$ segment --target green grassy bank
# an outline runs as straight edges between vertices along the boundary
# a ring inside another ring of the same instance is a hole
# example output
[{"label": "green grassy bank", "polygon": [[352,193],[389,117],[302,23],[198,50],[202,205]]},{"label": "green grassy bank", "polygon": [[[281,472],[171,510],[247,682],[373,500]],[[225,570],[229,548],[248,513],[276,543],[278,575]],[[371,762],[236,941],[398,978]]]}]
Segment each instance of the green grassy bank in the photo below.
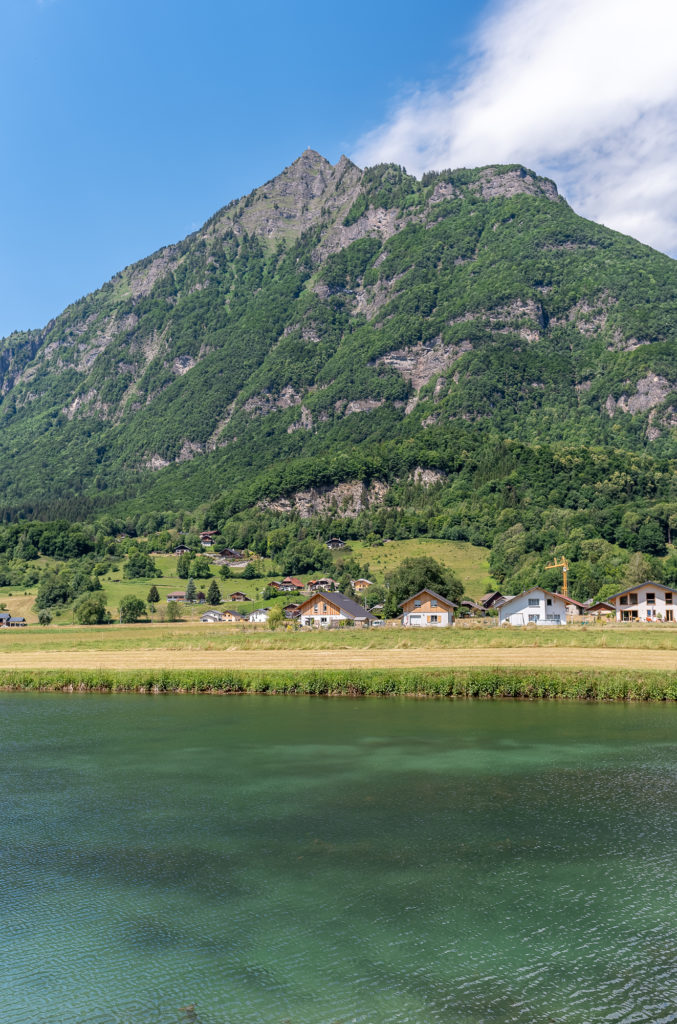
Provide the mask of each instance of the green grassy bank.
[{"label": "green grassy bank", "polygon": [[242,694],[246,693],[333,696],[383,696],[551,699],[637,701],[677,701],[677,672],[649,671],[639,673],[626,671],[503,669],[422,670],[405,671],[366,670],[303,671],[299,672],[214,670],[109,672],[103,671],[13,671],[0,674],[0,690],[47,692]]}]

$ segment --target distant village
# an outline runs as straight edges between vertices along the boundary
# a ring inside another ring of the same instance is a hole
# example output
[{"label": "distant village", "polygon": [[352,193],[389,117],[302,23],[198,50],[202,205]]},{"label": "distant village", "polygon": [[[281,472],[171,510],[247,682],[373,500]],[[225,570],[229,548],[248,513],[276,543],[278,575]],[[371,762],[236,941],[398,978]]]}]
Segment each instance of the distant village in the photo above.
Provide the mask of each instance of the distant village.
[{"label": "distant village", "polygon": [[[399,603],[397,616],[386,618],[382,586],[365,577],[350,578],[350,593],[342,593],[338,581],[328,575],[304,580],[295,575],[268,580],[262,598],[287,595],[290,600],[283,607],[278,601],[275,608],[264,604],[250,611],[238,608],[253,601],[251,596],[238,588],[221,597],[219,589],[207,595],[190,580],[188,589],[171,591],[166,596],[167,605],[211,605],[199,617],[204,624],[222,623],[262,625],[287,623],[290,628],[385,627],[401,625],[410,628],[441,628],[454,626],[460,620],[469,626],[473,620],[488,625],[518,627],[558,626],[604,621],[623,623],[674,623],[677,603],[677,590],[651,580],[621,590],[602,601],[580,601],[569,596],[567,582],[568,562],[561,557],[545,568],[563,570],[563,585],[561,593],[534,586],[516,595],[490,591],[477,600],[467,598],[455,603],[428,586],[409,595]],[[253,562],[251,552],[221,547],[208,553],[214,563],[245,571]],[[27,625],[26,619],[2,609],[0,613],[0,628],[21,628]],[[213,549],[217,531],[207,530],[198,535],[202,549]],[[340,537],[330,537],[323,543],[333,552],[347,547]],[[180,543],[172,552],[176,556],[194,553],[194,549]],[[343,575],[343,589],[349,589]]]},{"label": "distant village", "polygon": [[[603,601],[578,601],[567,595],[567,561],[563,559],[547,567],[564,569],[564,593],[558,593],[534,586],[517,595],[505,595],[497,591],[487,592],[479,601],[463,600],[459,606],[433,590],[426,588],[409,596],[400,603],[401,614],[395,619],[387,621],[381,617],[383,604],[369,606],[367,598],[373,582],[365,578],[351,579],[351,595],[340,593],[336,581],[328,576],[304,582],[295,575],[269,581],[268,587],[278,593],[298,596],[299,600],[290,602],[282,609],[284,618],[305,627],[330,628],[348,624],[361,627],[382,627],[390,623],[415,628],[436,628],[453,626],[459,617],[470,619],[492,617],[501,626],[565,626],[570,623],[606,620],[621,622],[674,622],[674,610],[677,605],[677,591],[651,580],[622,590]],[[266,623],[271,613],[270,607],[260,607],[246,614],[234,609],[211,608],[199,617],[203,623]],[[246,560],[246,553],[231,548],[218,553],[230,560]],[[339,550],[346,545],[341,538],[331,537],[325,543],[330,550]],[[200,536],[202,546],[211,548],[215,531],[204,531]],[[232,603],[248,601],[247,594],[236,590],[227,596]],[[182,590],[167,595],[167,602],[184,602],[187,596]],[[204,593],[198,591],[195,599],[200,603],[207,602]],[[189,549],[179,546],[174,554],[180,554]]]}]

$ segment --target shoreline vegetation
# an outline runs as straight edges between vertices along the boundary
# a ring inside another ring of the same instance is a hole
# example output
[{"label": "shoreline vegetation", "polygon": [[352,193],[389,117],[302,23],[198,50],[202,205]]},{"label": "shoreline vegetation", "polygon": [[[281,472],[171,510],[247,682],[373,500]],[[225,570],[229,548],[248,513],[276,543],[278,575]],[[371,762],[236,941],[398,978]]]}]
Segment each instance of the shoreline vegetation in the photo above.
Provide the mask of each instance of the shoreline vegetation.
[{"label": "shoreline vegetation", "polygon": [[493,699],[509,698],[529,700],[542,699],[643,702],[677,702],[677,671],[585,670],[549,669],[481,669],[426,670],[350,669],[300,671],[278,670],[255,671],[237,670],[145,670],[137,671],[79,670],[7,671],[0,673],[0,692],[37,692],[135,694],[200,694],[223,695],[251,694],[365,697],[460,698]]}]

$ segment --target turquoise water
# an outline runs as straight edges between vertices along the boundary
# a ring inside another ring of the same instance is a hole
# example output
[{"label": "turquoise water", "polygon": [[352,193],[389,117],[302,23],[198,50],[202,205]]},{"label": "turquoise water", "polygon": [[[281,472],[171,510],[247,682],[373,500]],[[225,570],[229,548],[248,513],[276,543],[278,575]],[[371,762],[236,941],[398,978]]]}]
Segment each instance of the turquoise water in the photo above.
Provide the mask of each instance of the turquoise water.
[{"label": "turquoise water", "polygon": [[677,708],[648,706],[243,697],[9,695],[0,696],[0,1018],[10,1024],[336,1024],[424,1024],[677,1021]]}]

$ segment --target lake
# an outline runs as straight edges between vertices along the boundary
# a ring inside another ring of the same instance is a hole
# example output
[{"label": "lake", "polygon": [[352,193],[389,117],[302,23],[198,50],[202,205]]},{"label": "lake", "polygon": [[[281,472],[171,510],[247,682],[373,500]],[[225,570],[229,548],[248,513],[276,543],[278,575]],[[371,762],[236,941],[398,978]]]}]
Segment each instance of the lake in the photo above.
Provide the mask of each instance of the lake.
[{"label": "lake", "polygon": [[421,1024],[677,1022],[677,710],[676,706],[259,697],[133,696],[7,694],[0,696],[0,1017],[9,1024]]}]

